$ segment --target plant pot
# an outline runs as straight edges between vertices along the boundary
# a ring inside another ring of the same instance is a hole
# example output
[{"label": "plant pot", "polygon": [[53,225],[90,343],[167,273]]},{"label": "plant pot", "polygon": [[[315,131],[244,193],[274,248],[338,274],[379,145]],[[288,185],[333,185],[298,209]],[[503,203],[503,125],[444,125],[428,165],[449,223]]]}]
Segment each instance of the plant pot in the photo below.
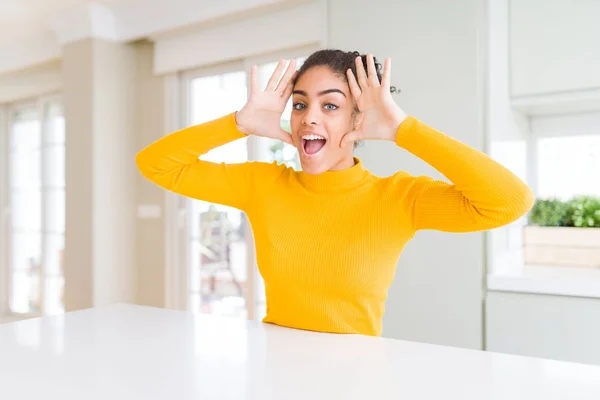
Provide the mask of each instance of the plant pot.
[{"label": "plant pot", "polygon": [[600,267],[600,228],[553,227],[526,226],[524,229],[524,253],[525,263],[531,265],[549,265],[595,267]]}]

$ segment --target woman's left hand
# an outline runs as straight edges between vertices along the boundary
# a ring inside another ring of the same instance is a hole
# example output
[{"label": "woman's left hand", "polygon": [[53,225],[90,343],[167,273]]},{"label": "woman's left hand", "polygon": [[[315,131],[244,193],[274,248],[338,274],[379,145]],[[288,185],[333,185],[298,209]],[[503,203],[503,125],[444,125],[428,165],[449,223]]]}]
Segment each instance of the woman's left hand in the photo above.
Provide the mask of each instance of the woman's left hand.
[{"label": "woman's left hand", "polygon": [[397,129],[407,116],[394,101],[390,92],[391,68],[391,59],[387,57],[384,63],[384,69],[381,84],[378,79],[373,55],[369,54],[367,58],[368,76],[364,68],[361,57],[355,58],[358,82],[351,70],[347,69],[347,76],[351,92],[357,104],[360,114],[357,125],[354,130],[344,135],[339,146],[343,147],[358,140],[388,140],[395,141]]}]

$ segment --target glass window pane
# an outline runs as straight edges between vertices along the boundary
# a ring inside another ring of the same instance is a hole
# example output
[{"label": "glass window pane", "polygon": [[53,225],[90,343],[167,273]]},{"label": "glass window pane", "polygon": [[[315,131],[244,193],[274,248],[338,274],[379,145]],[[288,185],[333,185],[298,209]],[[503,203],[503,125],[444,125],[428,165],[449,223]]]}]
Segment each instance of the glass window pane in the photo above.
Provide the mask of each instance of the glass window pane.
[{"label": "glass window pane", "polygon": [[45,212],[46,228],[46,232],[51,233],[65,233],[65,193],[64,189],[50,189],[45,192],[46,196]]},{"label": "glass window pane", "polygon": [[[242,224],[242,212],[231,208],[189,199],[188,214],[191,230],[188,238],[190,293],[190,309],[195,312],[213,313],[240,316],[245,316],[246,270],[247,266],[244,232]],[[190,124],[199,124],[225,115],[244,107],[247,97],[246,73],[241,71],[194,79],[191,83],[191,107]],[[243,138],[213,150],[200,158],[207,161],[236,163],[248,161],[247,139]]]},{"label": "glass window pane", "polygon": [[55,315],[64,312],[64,278],[60,276],[53,276],[51,277],[46,277],[45,284],[45,313],[48,315]]},{"label": "glass window pane", "polygon": [[[63,312],[62,283],[64,251],[65,213],[65,148],[64,121],[62,109],[59,103],[45,103],[44,113],[45,119],[42,124],[37,104],[29,107],[21,107],[11,112],[11,123],[9,141],[9,175],[10,223],[9,227],[10,297],[9,305],[12,311],[22,313],[39,312],[43,307],[49,314]],[[41,287],[45,288],[44,299],[40,298],[42,292]],[[41,276],[44,270],[46,276]]]},{"label": "glass window pane", "polygon": [[13,270],[32,271],[39,269],[41,258],[41,249],[42,237],[41,232],[22,232],[14,231],[11,236],[11,266]]},{"label": "glass window pane", "polygon": [[537,196],[544,198],[550,198],[554,197],[565,200],[578,195],[600,195],[600,135],[591,136],[577,136],[546,138],[538,139],[538,191]]},{"label": "glass window pane", "polygon": [[241,71],[218,75],[198,78],[191,81],[191,103],[192,107],[191,120],[191,124],[199,124],[227,114],[240,109],[246,102],[247,96],[246,73]]},{"label": "glass window pane", "polygon": [[44,177],[44,187],[54,188],[63,187],[65,186],[65,149],[64,145],[51,145],[44,148],[44,161],[45,161],[43,177]]},{"label": "glass window pane", "polygon": [[267,313],[266,310],[266,303],[259,303],[254,307],[256,307],[255,314],[255,320],[260,321],[265,317]]},{"label": "glass window pane", "polygon": [[45,255],[44,253],[45,270],[46,276],[64,276],[64,244],[65,242],[64,235],[60,234],[47,234],[45,237]]},{"label": "glass window pane", "polygon": [[62,107],[59,103],[47,103],[46,110],[45,138],[44,143],[47,144],[65,144],[65,124]]},{"label": "glass window pane", "polygon": [[[284,164],[297,170],[301,170],[297,149],[293,146],[278,140],[266,138],[259,138],[258,145],[262,150],[257,153],[260,155],[266,155],[266,157],[259,157],[258,161],[272,162],[276,160],[278,164]],[[279,62],[273,62],[259,65],[258,69],[259,87],[265,88],[276,67]],[[282,114],[281,123],[281,128],[291,133],[291,128],[290,124],[292,111],[293,99],[290,98]],[[296,68],[299,69],[307,57],[298,57],[296,60]]]},{"label": "glass window pane", "polygon": [[[191,124],[197,124],[209,121],[240,109],[244,106],[247,96],[246,74],[242,71],[194,79],[191,83],[191,103],[192,107]],[[201,157],[202,160],[217,162],[247,162],[247,139],[243,138],[219,147],[210,151]]]},{"label": "glass window pane", "polygon": [[199,219],[190,223],[200,225],[200,240],[192,240],[191,247],[191,286],[192,291],[196,292],[200,291],[201,297],[201,312],[232,316],[241,316],[246,315],[245,306],[245,299],[247,288],[247,247],[244,232],[243,216],[240,211],[226,207],[211,204],[209,210],[199,215]]},{"label": "glass window pane", "polygon": [[14,271],[12,274],[12,281],[10,301],[10,311],[16,313],[30,313],[39,312],[40,308],[40,281],[39,268],[38,270],[24,271]]},{"label": "glass window pane", "polygon": [[18,230],[37,231],[41,231],[42,227],[42,221],[41,217],[42,207],[42,192],[38,190],[19,190],[13,189],[11,193],[11,214],[12,228]]},{"label": "glass window pane", "polygon": [[[188,199],[189,214],[188,215],[189,220],[194,221],[198,221],[200,217],[200,214],[206,212],[211,204],[209,203],[193,199]],[[200,240],[200,224],[193,223],[189,225],[190,233],[190,238],[193,240]]]},{"label": "glass window pane", "polygon": [[202,311],[202,306],[201,308],[202,303],[201,299],[200,294],[196,293],[192,293],[189,298],[189,302],[188,309],[193,313],[201,313]]},{"label": "glass window pane", "polygon": [[490,148],[490,156],[510,170],[522,180],[527,180],[527,144],[525,140],[508,140],[506,141],[492,141]]},{"label": "glass window pane", "polygon": [[200,282],[201,258],[205,252],[200,243],[200,240],[192,238],[189,243],[190,247],[190,252],[189,256],[190,264],[190,289],[192,293],[200,293]]},{"label": "glass window pane", "polygon": [[39,118],[39,114],[36,107],[13,110],[12,117],[10,144],[11,151],[28,151],[34,149],[39,149],[41,146],[41,134]]},{"label": "glass window pane", "polygon": [[12,152],[11,151],[9,168],[10,172],[10,186],[13,188],[38,188],[42,186],[41,177],[41,151],[38,147],[38,149],[28,151]]}]

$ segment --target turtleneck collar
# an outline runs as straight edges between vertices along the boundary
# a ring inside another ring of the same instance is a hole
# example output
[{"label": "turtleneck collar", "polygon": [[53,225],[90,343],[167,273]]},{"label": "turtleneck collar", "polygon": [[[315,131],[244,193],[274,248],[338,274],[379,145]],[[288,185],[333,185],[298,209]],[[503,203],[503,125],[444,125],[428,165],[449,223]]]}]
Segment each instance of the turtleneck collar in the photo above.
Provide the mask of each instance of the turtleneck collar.
[{"label": "turtleneck collar", "polygon": [[351,167],[343,170],[329,171],[316,175],[307,173],[302,171],[298,172],[298,179],[303,186],[312,191],[319,192],[332,192],[347,189],[358,185],[367,177],[368,173],[364,168],[360,158],[354,157],[355,164]]}]

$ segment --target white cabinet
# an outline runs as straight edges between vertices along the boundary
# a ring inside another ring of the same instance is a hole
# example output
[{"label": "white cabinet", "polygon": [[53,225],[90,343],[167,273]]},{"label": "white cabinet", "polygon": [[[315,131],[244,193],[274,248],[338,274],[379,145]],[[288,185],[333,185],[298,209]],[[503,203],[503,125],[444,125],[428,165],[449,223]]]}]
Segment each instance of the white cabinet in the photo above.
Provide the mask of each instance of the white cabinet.
[{"label": "white cabinet", "polygon": [[487,350],[497,352],[600,365],[600,299],[576,297],[500,292],[488,292],[486,306],[486,334]]}]

